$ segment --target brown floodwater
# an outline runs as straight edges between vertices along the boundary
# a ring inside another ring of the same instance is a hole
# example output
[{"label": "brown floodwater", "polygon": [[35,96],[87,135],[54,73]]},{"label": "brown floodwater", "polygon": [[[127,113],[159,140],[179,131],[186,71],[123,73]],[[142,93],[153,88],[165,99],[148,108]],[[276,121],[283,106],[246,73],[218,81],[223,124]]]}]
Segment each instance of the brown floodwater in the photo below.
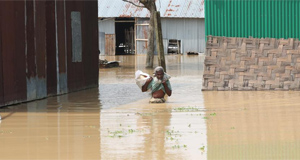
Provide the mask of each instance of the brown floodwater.
[{"label": "brown floodwater", "polygon": [[167,73],[173,76],[170,80],[173,91],[172,96],[167,98],[167,103],[161,104],[148,104],[150,97],[149,93],[142,93],[135,83],[134,74],[137,69],[152,75],[153,69],[145,69],[145,56],[119,56],[99,57],[111,61],[120,61],[120,67],[99,69],[99,88],[91,89],[22,104],[1,108],[0,113],[2,117],[0,124],[0,159],[128,159],[168,159],[172,160],[177,159],[260,159],[300,159],[300,92],[294,91],[205,91],[201,92],[204,56],[200,55],[188,56],[170,55],[166,57]]}]

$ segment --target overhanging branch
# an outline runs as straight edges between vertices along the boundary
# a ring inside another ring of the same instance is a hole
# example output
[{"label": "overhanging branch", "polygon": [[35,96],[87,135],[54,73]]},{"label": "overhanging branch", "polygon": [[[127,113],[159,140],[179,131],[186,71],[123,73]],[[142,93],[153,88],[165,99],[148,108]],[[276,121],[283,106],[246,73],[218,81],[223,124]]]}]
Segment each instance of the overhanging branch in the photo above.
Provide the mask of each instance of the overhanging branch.
[{"label": "overhanging branch", "polygon": [[134,3],[128,0],[122,0],[125,2],[131,3],[133,5],[137,7],[146,8],[145,6],[141,6]]}]

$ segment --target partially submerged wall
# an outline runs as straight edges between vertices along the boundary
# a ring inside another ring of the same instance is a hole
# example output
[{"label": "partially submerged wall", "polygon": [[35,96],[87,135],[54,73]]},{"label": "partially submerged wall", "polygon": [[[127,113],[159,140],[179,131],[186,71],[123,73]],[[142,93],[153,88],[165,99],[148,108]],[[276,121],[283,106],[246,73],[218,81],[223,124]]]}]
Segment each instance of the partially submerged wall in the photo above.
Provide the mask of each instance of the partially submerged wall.
[{"label": "partially submerged wall", "polygon": [[203,86],[202,90],[300,90],[300,43],[298,39],[281,39],[267,38],[263,39],[251,38],[240,38],[218,37],[208,36],[207,38],[205,63]]},{"label": "partially submerged wall", "polygon": [[[69,0],[56,1],[52,0],[42,1],[20,0],[18,1],[0,1],[0,107],[7,105],[39,99],[54,95],[64,94],[70,92],[98,86],[98,59],[98,24],[97,5],[98,1],[94,0],[85,1]],[[78,39],[78,36],[71,33],[74,29],[78,35],[80,31],[80,42],[74,45],[72,42]],[[71,16],[74,12],[80,15],[75,19]],[[73,23],[75,20],[81,27],[74,27]],[[73,46],[80,46],[80,50],[74,50]],[[72,58],[79,55],[81,56],[79,60]]]}]

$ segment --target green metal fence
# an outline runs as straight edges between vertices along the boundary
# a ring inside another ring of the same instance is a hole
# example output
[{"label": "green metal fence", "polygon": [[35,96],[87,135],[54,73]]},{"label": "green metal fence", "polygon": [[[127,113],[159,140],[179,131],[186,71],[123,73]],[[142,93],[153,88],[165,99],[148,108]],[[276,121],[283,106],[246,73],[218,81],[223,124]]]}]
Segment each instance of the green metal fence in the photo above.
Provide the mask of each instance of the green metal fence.
[{"label": "green metal fence", "polygon": [[251,36],[255,38],[300,38],[300,0],[205,0],[205,34],[207,35],[232,37],[247,37]]}]

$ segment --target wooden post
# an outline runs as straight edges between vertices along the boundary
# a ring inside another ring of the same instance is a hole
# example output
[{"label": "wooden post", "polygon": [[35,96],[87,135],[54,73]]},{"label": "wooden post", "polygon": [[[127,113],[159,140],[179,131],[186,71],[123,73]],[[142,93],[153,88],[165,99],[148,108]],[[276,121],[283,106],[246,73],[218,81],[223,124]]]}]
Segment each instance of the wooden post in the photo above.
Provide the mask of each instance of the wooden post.
[{"label": "wooden post", "polygon": [[162,33],[161,24],[160,13],[161,12],[157,11],[155,13],[154,19],[156,40],[156,43],[158,55],[158,62],[159,66],[162,66],[163,67],[165,72],[166,72],[166,66],[164,53],[163,42]]}]

